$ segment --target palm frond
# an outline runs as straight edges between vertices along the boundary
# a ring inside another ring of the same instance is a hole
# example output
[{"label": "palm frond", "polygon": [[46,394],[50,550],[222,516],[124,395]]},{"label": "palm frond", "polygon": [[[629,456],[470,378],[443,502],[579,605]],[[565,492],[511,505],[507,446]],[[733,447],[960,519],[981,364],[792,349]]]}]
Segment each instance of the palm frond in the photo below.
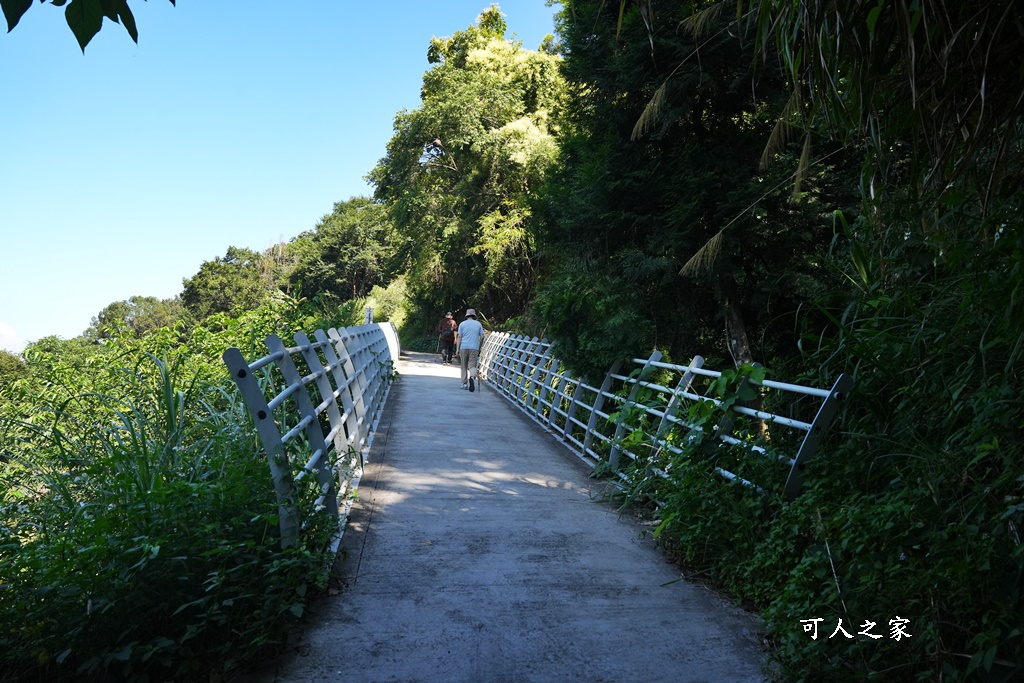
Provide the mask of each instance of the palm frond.
[{"label": "palm frond", "polygon": [[643,112],[635,124],[631,134],[631,141],[636,141],[645,135],[652,129],[659,119],[663,109],[668,80],[666,80],[657,90],[645,107]]},{"label": "palm frond", "polygon": [[695,12],[680,23],[680,27],[688,31],[697,38],[707,35],[711,29],[715,28],[718,20],[728,0],[721,0],[721,1],[701,10]]},{"label": "palm frond", "polygon": [[809,130],[806,134],[800,159],[795,175],[793,193],[793,198],[798,198],[801,190],[802,181],[805,177],[810,164],[811,138],[811,134]]},{"label": "palm frond", "polygon": [[779,116],[763,151],[758,165],[762,170],[767,168],[771,165],[775,158],[779,154],[787,147],[791,140],[794,127],[793,123],[801,112],[802,102],[799,89],[794,89],[790,97]]},{"label": "palm frond", "polygon": [[680,275],[697,278],[706,276],[713,272],[718,257],[721,252],[724,239],[724,233],[728,226],[726,226],[706,242],[684,265],[679,272]]}]

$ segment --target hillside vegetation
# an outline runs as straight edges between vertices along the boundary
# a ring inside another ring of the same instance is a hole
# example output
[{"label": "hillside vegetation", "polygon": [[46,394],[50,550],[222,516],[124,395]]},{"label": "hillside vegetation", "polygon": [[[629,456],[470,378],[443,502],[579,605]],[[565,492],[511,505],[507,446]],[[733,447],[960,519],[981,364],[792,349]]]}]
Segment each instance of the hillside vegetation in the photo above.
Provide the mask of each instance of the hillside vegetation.
[{"label": "hillside vegetation", "polygon": [[[185,280],[182,295],[166,302],[138,295],[106,307],[78,340],[37,340],[19,357],[0,355],[0,620],[0,670],[72,675],[229,671],[240,662],[216,660],[230,650],[243,659],[271,645],[323,579],[314,538],[299,555],[274,550],[269,488],[239,484],[267,478],[217,360],[226,345],[250,348],[268,332],[357,321],[365,305],[399,325],[404,346],[434,349],[433,326],[445,310],[478,309],[490,328],[548,337],[571,368],[598,378],[615,360],[660,351],[679,364],[700,353],[715,367],[763,364],[772,379],[828,386],[842,372],[854,376],[854,390],[794,502],[723,481],[696,451],[679,457],[686,487],[641,482],[629,500],[658,519],[658,539],[690,576],[709,582],[764,615],[774,670],[786,681],[940,680],[1011,681],[1024,674],[1024,549],[1024,410],[1020,399],[1024,327],[1024,232],[1021,226],[1024,13],[1013,0],[964,3],[860,0],[656,3],[645,0],[573,0],[557,11],[557,33],[533,51],[512,40],[497,5],[483,11],[472,26],[429,44],[420,107],[396,114],[393,137],[369,176],[376,194],[339,203],[315,227],[263,253],[232,247]],[[165,587],[160,601],[126,611],[140,584]]]}]

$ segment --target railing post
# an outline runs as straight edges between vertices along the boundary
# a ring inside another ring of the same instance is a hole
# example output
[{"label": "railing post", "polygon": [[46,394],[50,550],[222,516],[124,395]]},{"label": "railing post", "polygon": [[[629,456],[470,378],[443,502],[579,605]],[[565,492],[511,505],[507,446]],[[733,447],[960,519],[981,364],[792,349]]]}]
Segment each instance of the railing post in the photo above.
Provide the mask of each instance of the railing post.
[{"label": "railing post", "polygon": [[[341,413],[338,407],[337,397],[327,375],[327,370],[324,366],[317,351],[304,332],[299,331],[295,335],[295,341],[309,369],[317,373],[315,381],[322,401],[327,402],[325,409],[327,414],[329,423],[332,428],[342,427]],[[334,445],[339,453],[343,450],[337,440]],[[333,365],[330,359],[327,359],[327,366]],[[329,344],[321,344],[326,348],[331,348]]]},{"label": "railing post", "polygon": [[616,361],[606,374],[602,384],[591,406],[591,412],[583,441],[582,451],[584,456],[588,455],[593,439],[593,435],[597,428],[600,418],[599,413],[602,409],[606,396],[610,391],[614,381],[614,377],[621,365],[620,361]]},{"label": "railing post", "polygon": [[536,356],[536,351],[540,344],[540,340],[536,337],[534,337],[528,341],[518,357],[514,383],[516,387],[516,401],[525,408],[527,405],[527,398],[528,394],[527,389],[528,372],[532,365],[533,361]]},{"label": "railing post", "polygon": [[[335,441],[337,452],[342,453],[349,445],[358,448],[358,421],[354,407],[353,396],[351,385],[354,381],[354,377],[351,373],[351,360],[346,356],[344,360],[338,356],[335,345],[331,341],[323,330],[318,329],[314,333],[314,337],[320,342],[324,344],[324,354],[329,366],[333,367],[332,371],[344,414],[343,443],[338,443],[337,436]],[[340,349],[347,354],[346,348],[340,344]]]},{"label": "railing post", "polygon": [[563,440],[568,440],[571,435],[577,408],[580,404],[579,399],[579,394],[584,391],[582,378],[575,381],[574,387],[571,395],[565,394],[564,390],[565,378],[565,372],[563,371],[558,389],[559,401],[563,396],[569,400],[569,404],[566,411],[565,422],[563,425],[562,434]]},{"label": "railing post", "polygon": [[[652,364],[661,360],[663,354],[655,349],[642,368],[626,400],[622,406],[624,411],[628,405],[634,404],[642,382],[646,381],[655,368]],[[622,451],[620,444],[625,428],[624,415],[616,427],[608,460],[610,468],[614,470],[618,469],[620,455]]]},{"label": "railing post", "polygon": [[[334,444],[335,452],[339,455],[344,452],[343,425],[336,394],[327,375],[328,369],[323,363],[316,349],[304,332],[299,331],[295,335],[295,340],[307,365],[316,375],[315,381],[322,401],[326,403],[325,409],[332,431],[337,429]],[[331,475],[330,467],[322,456],[318,470],[322,470],[319,477],[322,486],[328,486],[329,490],[322,491],[325,495],[329,493],[328,512],[337,518],[339,512],[337,501],[337,483]],[[325,352],[328,367],[333,364],[325,351],[330,350],[330,343],[319,343]],[[322,433],[317,429],[321,441],[323,441]]]},{"label": "railing post", "polygon": [[[316,474],[321,487],[321,493],[326,496],[328,513],[337,518],[338,510],[333,479],[329,469],[324,461],[328,448],[317,420],[315,409],[303,380],[282,340],[277,335],[273,334],[266,338],[266,346],[272,354],[280,353],[281,357],[277,362],[278,367],[287,386],[299,386],[293,394],[301,422],[306,422],[303,431],[312,454],[320,453],[320,458],[316,464]],[[311,368],[315,369],[319,361]],[[309,339],[305,339],[307,345]]]},{"label": "railing post", "polygon": [[481,378],[492,383],[494,356],[505,340],[509,337],[509,333],[505,332],[493,332],[486,335],[480,355],[479,366]]},{"label": "railing post", "polygon": [[[537,395],[535,398],[535,407],[534,411],[538,418],[547,419],[550,415],[551,409],[549,406],[549,412],[547,416],[542,415],[545,404],[545,400],[550,393],[550,382],[552,374],[552,369],[557,363],[551,356],[552,344],[548,344],[542,356],[538,359],[536,367],[536,372],[531,381],[529,392],[532,393],[535,386],[539,385]],[[538,377],[543,370],[543,381],[538,381]],[[551,420],[547,420],[549,424]]]},{"label": "railing post", "polygon": [[515,382],[513,367],[515,361],[522,347],[526,343],[526,338],[518,335],[509,338],[509,342],[502,347],[501,362],[499,363],[498,382],[503,392],[514,398],[513,389]]},{"label": "railing post", "polygon": [[335,346],[339,355],[343,360],[345,372],[353,386],[350,385],[353,398],[353,412],[355,416],[356,430],[355,435],[349,434],[357,449],[361,449],[366,437],[368,427],[365,423],[366,410],[363,397],[364,386],[361,374],[357,369],[356,364],[360,360],[352,352],[349,347],[349,336],[346,328],[343,334],[334,328],[330,328],[328,332],[328,336]]},{"label": "railing post", "polygon": [[799,494],[802,484],[807,463],[816,453],[824,435],[853,385],[853,377],[845,374],[841,374],[820,407],[795,458],[785,485],[783,494],[786,499],[792,500]]},{"label": "railing post", "polygon": [[679,381],[666,408],[664,415],[659,425],[655,438],[657,443],[663,440],[672,427],[672,419],[677,415],[681,402],[681,394],[689,389],[694,377],[694,370],[703,368],[704,358],[698,355],[694,357]]},{"label": "railing post", "polygon": [[257,381],[239,349],[233,347],[226,350],[222,356],[253,420],[266,454],[278,503],[279,521],[282,548],[289,548],[297,545],[300,523],[291,470],[285,454],[279,431],[270,408]]}]

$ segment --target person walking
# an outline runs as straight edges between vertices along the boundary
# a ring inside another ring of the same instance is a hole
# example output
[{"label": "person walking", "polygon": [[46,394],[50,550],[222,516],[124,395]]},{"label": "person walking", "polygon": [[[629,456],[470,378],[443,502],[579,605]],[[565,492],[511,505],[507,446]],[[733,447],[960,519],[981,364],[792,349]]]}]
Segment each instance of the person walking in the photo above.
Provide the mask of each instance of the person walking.
[{"label": "person walking", "polygon": [[466,311],[464,322],[459,324],[456,339],[460,361],[462,388],[467,389],[471,392],[475,391],[475,381],[478,375],[477,367],[484,331],[482,324],[476,320],[476,310],[471,308]]},{"label": "person walking", "polygon": [[448,311],[438,324],[437,329],[439,334],[440,352],[443,364],[451,364],[458,325],[454,320],[452,312]]}]

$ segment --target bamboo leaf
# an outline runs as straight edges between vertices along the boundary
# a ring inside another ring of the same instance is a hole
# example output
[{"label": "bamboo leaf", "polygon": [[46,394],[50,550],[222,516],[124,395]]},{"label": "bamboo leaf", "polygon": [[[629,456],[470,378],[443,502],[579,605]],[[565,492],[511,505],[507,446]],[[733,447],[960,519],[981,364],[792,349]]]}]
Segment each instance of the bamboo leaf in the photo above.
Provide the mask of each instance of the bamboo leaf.
[{"label": "bamboo leaf", "polygon": [[875,27],[882,9],[880,5],[871,10],[868,14],[866,22],[869,33],[869,37],[873,40],[875,32]]}]

